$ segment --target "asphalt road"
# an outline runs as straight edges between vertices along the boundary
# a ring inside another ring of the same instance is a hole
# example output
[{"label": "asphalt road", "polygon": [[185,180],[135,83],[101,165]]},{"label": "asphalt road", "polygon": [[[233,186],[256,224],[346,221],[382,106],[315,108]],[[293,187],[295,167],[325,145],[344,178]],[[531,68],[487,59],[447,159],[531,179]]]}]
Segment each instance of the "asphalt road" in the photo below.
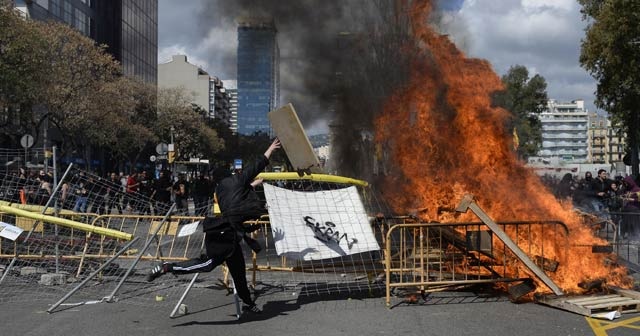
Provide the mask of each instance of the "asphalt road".
[{"label": "asphalt road", "polygon": [[168,317],[178,301],[169,299],[150,306],[125,302],[87,304],[79,306],[63,306],[51,313],[46,312],[52,302],[35,301],[3,303],[0,307],[1,335],[44,335],[48,336],[65,335],[227,335],[412,335],[520,335],[639,335],[640,314],[626,314],[614,322],[624,325],[596,334],[586,317],[535,303],[513,304],[504,296],[490,296],[467,292],[451,292],[433,293],[426,302],[418,304],[407,304],[396,298],[392,309],[387,308],[382,297],[313,296],[301,297],[269,294],[257,297],[257,302],[265,310],[261,315],[244,316],[237,320],[232,296],[227,296],[224,290],[208,288],[194,288],[184,301],[189,313],[173,318]]}]

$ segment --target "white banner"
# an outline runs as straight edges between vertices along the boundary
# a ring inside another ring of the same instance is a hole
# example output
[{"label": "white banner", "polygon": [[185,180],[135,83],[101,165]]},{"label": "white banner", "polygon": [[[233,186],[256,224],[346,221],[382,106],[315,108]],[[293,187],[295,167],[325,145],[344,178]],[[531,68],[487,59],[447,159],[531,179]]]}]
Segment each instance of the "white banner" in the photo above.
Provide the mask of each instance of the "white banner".
[{"label": "white banner", "polygon": [[24,230],[20,228],[10,224],[4,222],[0,222],[0,237],[2,237],[15,241],[18,237]]},{"label": "white banner", "polygon": [[279,256],[300,260],[316,260],[333,258],[365,252],[379,250],[379,246],[376,240],[363,205],[355,187],[350,187],[342,189],[312,192],[304,192],[292,191],[267,184],[263,184],[267,202],[270,221],[273,232],[276,251]]}]

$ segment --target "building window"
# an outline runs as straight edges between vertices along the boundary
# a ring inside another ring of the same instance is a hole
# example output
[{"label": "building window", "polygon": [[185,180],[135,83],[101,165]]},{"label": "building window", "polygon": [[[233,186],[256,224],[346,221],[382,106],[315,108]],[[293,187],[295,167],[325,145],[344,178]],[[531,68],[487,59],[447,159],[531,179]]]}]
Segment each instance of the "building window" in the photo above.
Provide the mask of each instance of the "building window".
[{"label": "building window", "polygon": [[49,9],[49,1],[47,0],[37,0],[36,3],[40,6],[46,9]]},{"label": "building window", "polygon": [[50,13],[55,16],[57,17],[61,17],[62,8],[61,7],[61,1],[63,0],[51,0],[51,6]]},{"label": "building window", "polygon": [[69,0],[65,0],[67,1],[64,1],[64,21],[70,25],[73,25],[73,8]]},{"label": "building window", "polygon": [[89,35],[89,31],[87,21],[87,17],[83,12],[78,9],[75,9],[75,23],[74,27],[87,37]]}]

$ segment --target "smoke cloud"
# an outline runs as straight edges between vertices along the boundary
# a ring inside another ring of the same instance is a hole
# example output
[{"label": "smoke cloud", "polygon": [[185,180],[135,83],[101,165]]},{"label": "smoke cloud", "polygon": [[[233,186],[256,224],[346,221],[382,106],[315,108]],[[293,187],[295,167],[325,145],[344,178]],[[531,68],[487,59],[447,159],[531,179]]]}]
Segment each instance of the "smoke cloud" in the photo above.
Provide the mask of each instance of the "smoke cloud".
[{"label": "smoke cloud", "polygon": [[[387,97],[403,87],[406,82],[413,47],[405,5],[411,1],[383,0],[314,0],[292,1],[266,0],[206,1],[199,17],[200,28],[203,34],[213,31],[236,31],[238,19],[250,17],[268,17],[274,20],[278,32],[277,36],[280,52],[281,104],[293,103],[303,124],[307,128],[312,125],[328,125],[333,135],[333,172],[348,176],[366,178],[364,172],[372,171],[372,124],[374,117],[382,108]],[[220,50],[211,56],[226,69],[235,69],[235,50],[221,46]],[[236,73],[229,73],[228,77],[235,78]]]}]

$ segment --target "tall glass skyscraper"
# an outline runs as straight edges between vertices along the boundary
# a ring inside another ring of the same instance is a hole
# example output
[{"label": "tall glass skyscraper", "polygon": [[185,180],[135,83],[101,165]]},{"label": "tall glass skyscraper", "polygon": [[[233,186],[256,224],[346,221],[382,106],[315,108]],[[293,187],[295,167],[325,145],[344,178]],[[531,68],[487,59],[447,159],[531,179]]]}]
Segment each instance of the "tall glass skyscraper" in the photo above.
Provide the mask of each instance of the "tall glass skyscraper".
[{"label": "tall glass skyscraper", "polygon": [[267,113],[277,108],[279,101],[279,50],[276,38],[277,31],[273,21],[251,19],[239,22],[238,31],[237,74],[238,104],[237,121],[239,134],[249,135],[259,131],[271,134],[271,129]]},{"label": "tall glass skyscraper", "polygon": [[37,0],[35,1],[16,1],[16,7],[25,11],[27,16],[33,19],[42,21],[53,20],[64,22],[101,44],[106,44],[108,52],[122,64],[124,74],[133,77],[137,77],[148,83],[157,85],[158,0]]},{"label": "tall glass skyscraper", "polygon": [[124,74],[128,76],[137,77],[148,83],[157,85],[158,21],[158,0],[93,0],[96,4],[96,9],[99,15],[97,19],[97,41],[108,45],[107,51],[111,53],[122,65]]}]

